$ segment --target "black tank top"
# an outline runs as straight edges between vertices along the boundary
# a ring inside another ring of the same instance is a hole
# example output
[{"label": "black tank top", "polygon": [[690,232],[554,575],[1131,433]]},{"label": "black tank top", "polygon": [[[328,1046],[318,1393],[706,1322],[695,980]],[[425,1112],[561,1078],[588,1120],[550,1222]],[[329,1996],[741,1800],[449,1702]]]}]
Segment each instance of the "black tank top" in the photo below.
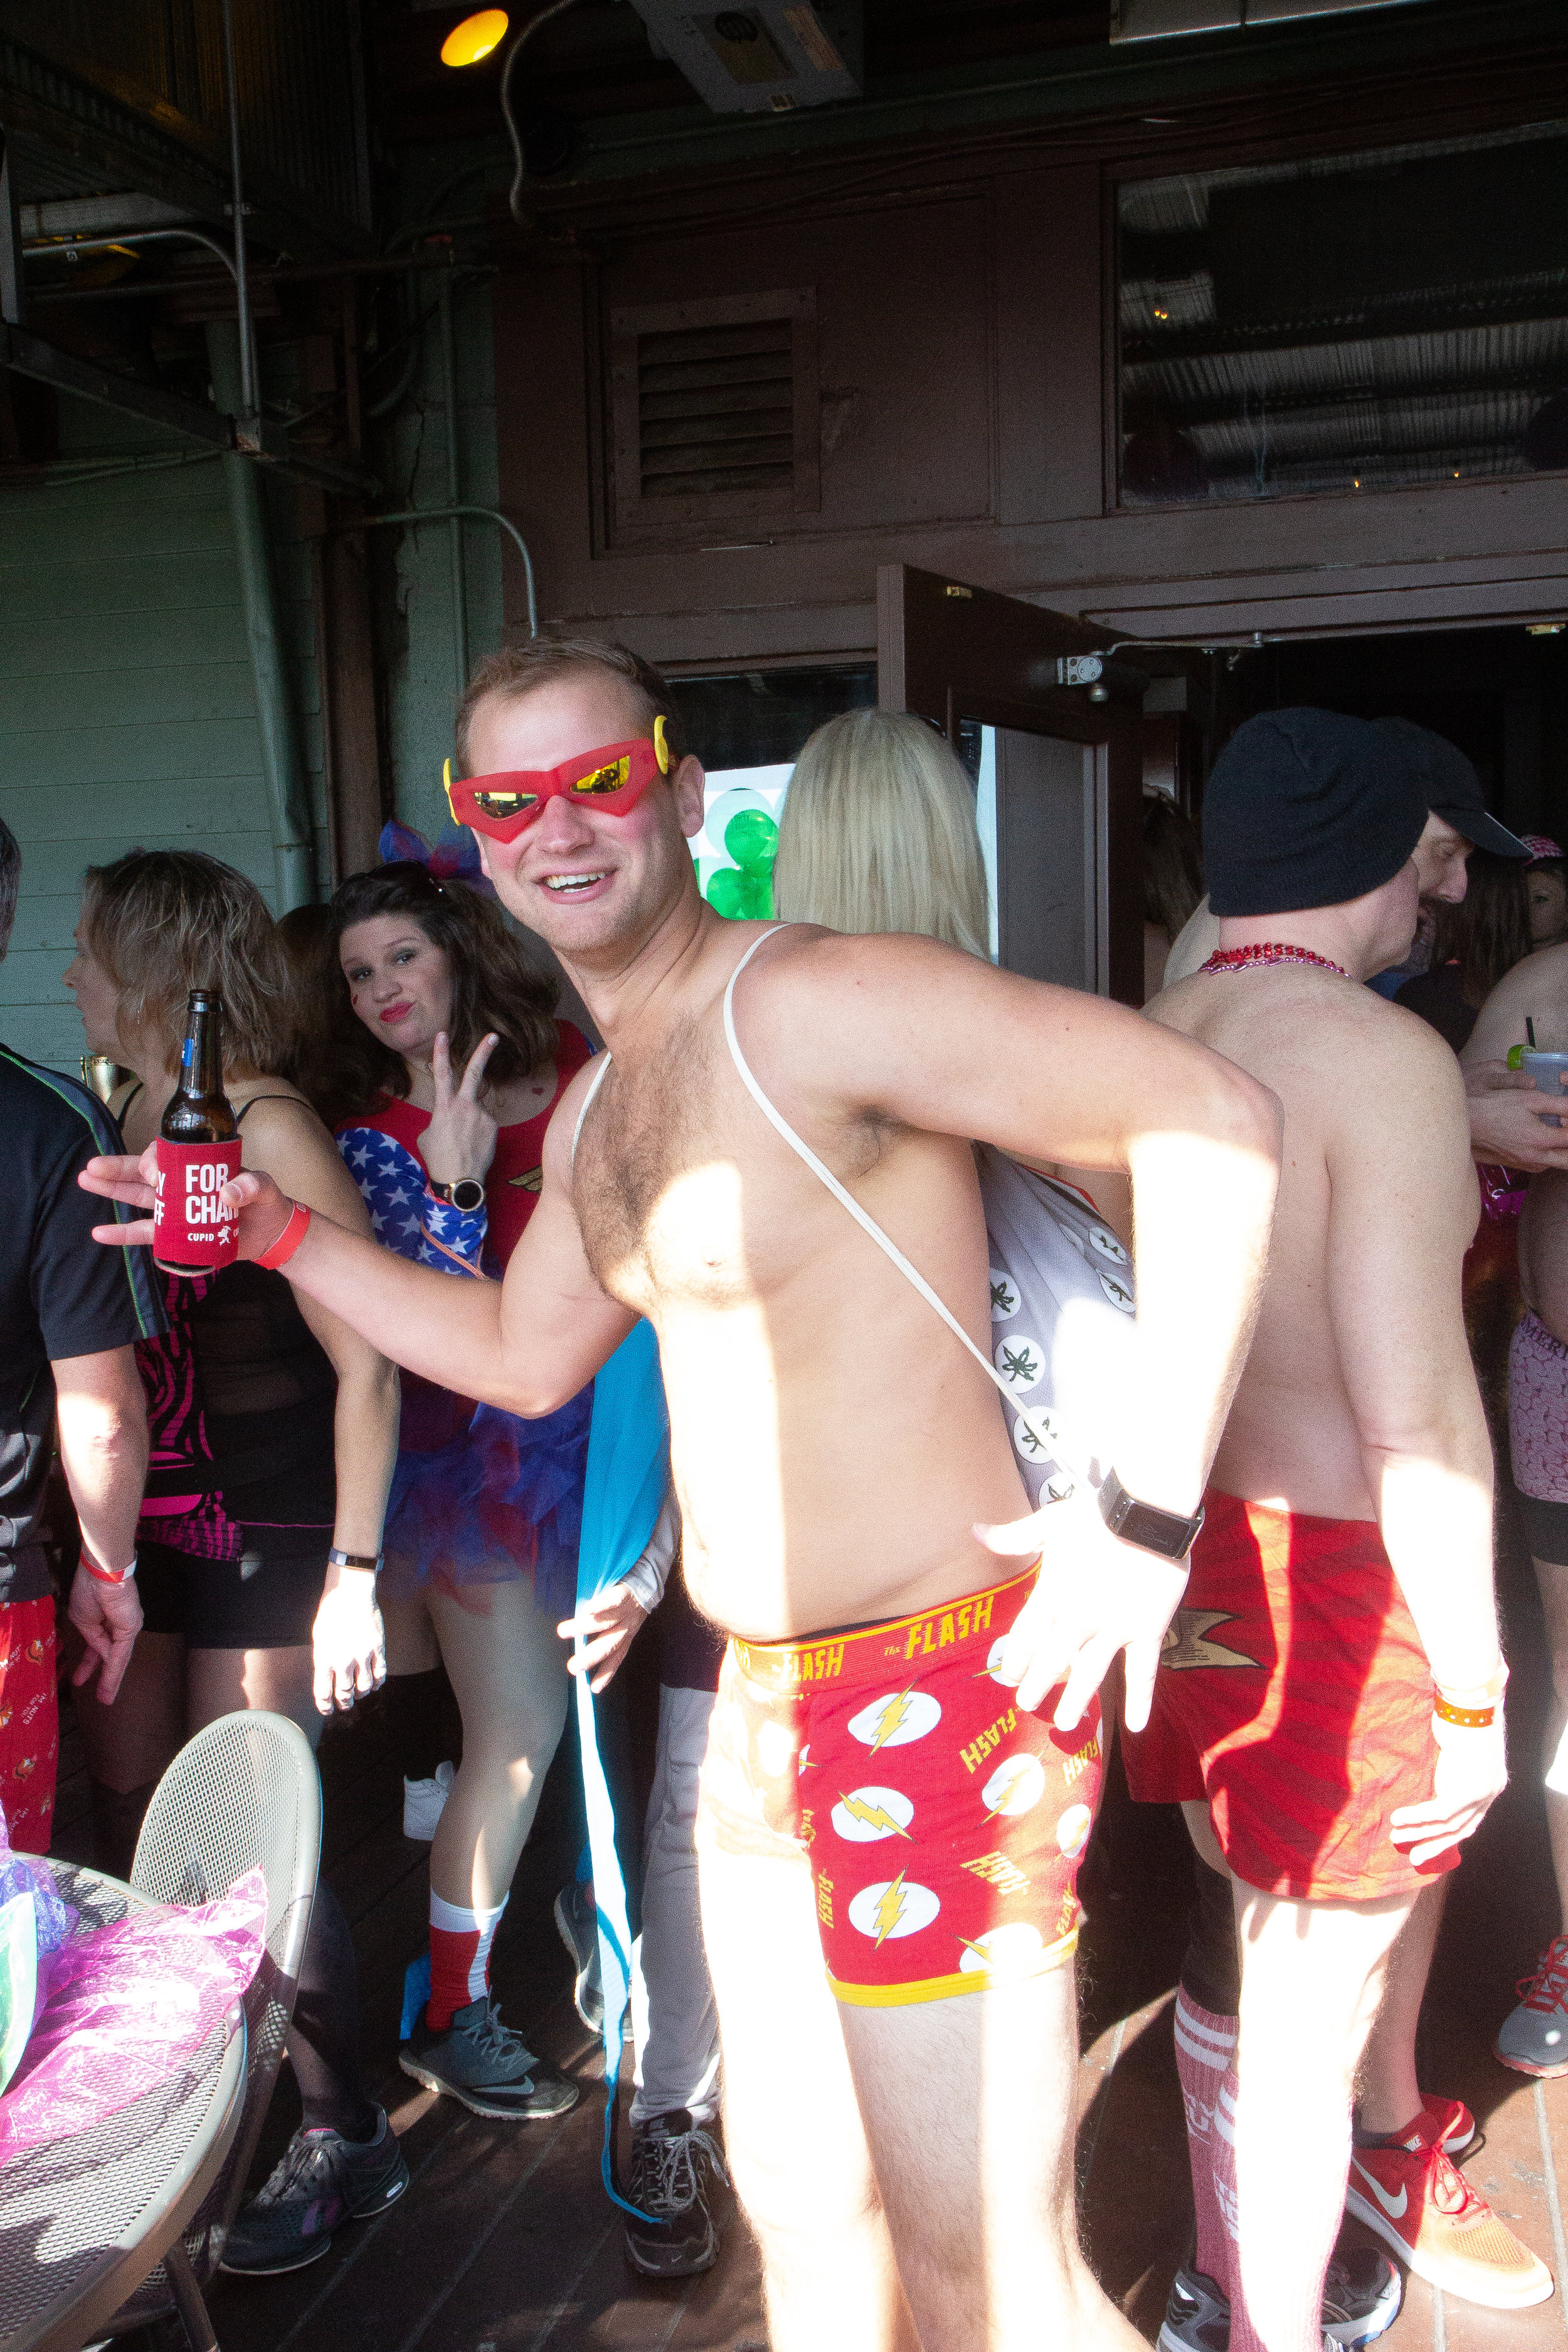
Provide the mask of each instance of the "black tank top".
[{"label": "black tank top", "polygon": [[147,1395],[151,1453],[141,1537],[206,1557],[239,1557],[238,1529],[246,1523],[315,1529],[331,1524],[335,1510],[333,1427],[337,1375],[302,1315],[284,1276],[243,1262],[216,1274],[166,1278],[165,1303],[170,1328],[166,1338],[138,1343],[137,1355]]}]

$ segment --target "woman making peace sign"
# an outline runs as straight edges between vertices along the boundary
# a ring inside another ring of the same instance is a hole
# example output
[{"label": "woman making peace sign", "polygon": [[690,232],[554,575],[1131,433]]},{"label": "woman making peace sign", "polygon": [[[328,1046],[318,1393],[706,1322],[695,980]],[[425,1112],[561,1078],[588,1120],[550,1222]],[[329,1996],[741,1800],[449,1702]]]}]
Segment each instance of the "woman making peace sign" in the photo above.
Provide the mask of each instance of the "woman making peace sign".
[{"label": "woman making peace sign", "polygon": [[[565,1718],[567,1677],[556,1622],[573,1612],[591,1391],[544,1420],[525,1422],[404,1373],[399,1457],[388,1505],[381,1587],[392,1698],[413,1779],[405,1830],[430,1834],[416,1809],[439,1810],[431,1853],[431,2000],[400,2058],[405,2072],[485,2116],[528,2120],[561,2114],[575,2101],[576,2087],[501,2025],[489,1997],[489,1951]],[[552,1018],[555,988],[531,966],[498,910],[457,880],[437,881],[421,863],[402,860],[347,879],[331,903],[322,1029],[311,1043],[313,1084],[384,1245],[463,1279],[499,1278],[538,1198],[543,1135],[556,1101],[590,1051],[579,1031]],[[445,1664],[463,1720],[463,1761],[441,1805],[432,1738],[439,1664]]]}]

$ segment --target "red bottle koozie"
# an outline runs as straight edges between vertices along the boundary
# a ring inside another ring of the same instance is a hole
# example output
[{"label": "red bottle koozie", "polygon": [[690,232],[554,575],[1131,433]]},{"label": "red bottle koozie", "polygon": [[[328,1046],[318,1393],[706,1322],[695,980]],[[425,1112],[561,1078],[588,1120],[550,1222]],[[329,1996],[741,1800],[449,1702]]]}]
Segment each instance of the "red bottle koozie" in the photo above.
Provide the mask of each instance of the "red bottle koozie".
[{"label": "red bottle koozie", "polygon": [[156,1140],[157,1167],[153,1249],[154,1262],[176,1271],[213,1270],[239,1262],[237,1215],[221,1198],[222,1186],[241,1171],[242,1145],[238,1136],[220,1143],[179,1143],[159,1137]]}]

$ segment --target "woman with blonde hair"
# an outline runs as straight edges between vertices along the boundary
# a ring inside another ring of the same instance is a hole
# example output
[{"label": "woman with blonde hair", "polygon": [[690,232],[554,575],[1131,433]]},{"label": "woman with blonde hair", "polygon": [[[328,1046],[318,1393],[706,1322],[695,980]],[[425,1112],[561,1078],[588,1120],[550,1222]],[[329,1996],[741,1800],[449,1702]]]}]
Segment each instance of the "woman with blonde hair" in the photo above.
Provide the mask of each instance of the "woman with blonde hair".
[{"label": "woman with blonde hair", "polygon": [[773,876],[774,904],[782,919],[809,921],[846,933],[896,932],[929,936],[983,958],[989,957],[988,885],[975,819],[974,792],[964,769],[941,735],[918,716],[867,709],[845,712],[819,728],[806,742],[793,772],[783,814]]},{"label": "woman with blonde hair", "polygon": [[[931,725],[913,715],[866,709],[847,712],[826,722],[808,739],[795,767],[782,814],[773,880],[776,911],[782,920],[812,922],[845,933],[901,932],[932,938],[988,960],[989,893],[976,818],[974,788],[957,756]],[[1081,1192],[1125,1242],[1131,1234],[1131,1186],[1124,1174],[1051,1166],[1043,1171]]]},{"label": "woman with blonde hair", "polygon": [[[169,1335],[138,1344],[153,1443],[135,1570],[145,1621],[114,1708],[77,1694],[100,1863],[125,1875],[152,1790],[187,1737],[227,1711],[258,1706],[292,1717],[315,1745],[323,1717],[380,1685],[385,1667],[375,1587],[385,1501],[397,1448],[397,1372],[343,1323],[255,1264],[165,1279]],[[224,1087],[240,1126],[245,1161],[342,1224],[369,1234],[370,1220],[329,1134],[299,1090],[279,1075],[289,1056],[286,961],[276,929],[258,888],[234,868],[191,852],[135,852],[87,874],[75,957],[67,971],[91,1052],[107,1054],[135,1075],[113,1102],[129,1152],[152,1142],[177,1081],[189,989],[215,989],[222,1000]],[[288,2046],[303,2104],[303,2123],[262,2192],[238,2217],[226,2244],[224,2268],[255,2275],[294,2269],[326,2253],[336,2224],[384,2210],[409,2179],[384,2112],[366,2096],[360,2078],[354,1957],[346,1922],[328,1885],[318,1885]]]}]

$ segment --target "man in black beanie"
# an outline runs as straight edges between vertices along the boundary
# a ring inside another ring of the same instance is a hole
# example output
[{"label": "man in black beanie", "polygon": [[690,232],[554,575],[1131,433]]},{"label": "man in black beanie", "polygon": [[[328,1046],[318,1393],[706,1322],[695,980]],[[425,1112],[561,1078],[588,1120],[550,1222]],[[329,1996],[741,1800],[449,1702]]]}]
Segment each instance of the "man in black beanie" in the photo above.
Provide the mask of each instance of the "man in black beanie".
[{"label": "man in black beanie", "polygon": [[[1474,2131],[1458,2102],[1425,2100],[1415,2081],[1413,2036],[1383,2087],[1398,2115],[1373,2115],[1352,2151],[1352,2085],[1400,1935],[1434,1874],[1447,1870],[1506,1781],[1500,1703],[1504,1675],[1492,1592],[1490,1450],[1460,1315],[1460,1265],[1479,1210],[1459,1070],[1436,1033],[1362,984],[1408,952],[1423,884],[1415,856],[1431,822],[1428,778],[1405,744],[1368,721],[1293,709],[1247,721],[1216,763],[1205,793],[1204,853],[1220,945],[1198,971],[1156,999],[1152,1017],[1206,1043],[1270,1086],[1285,1104],[1285,1152],[1268,1276],[1252,1349],[1215,1459],[1188,1588],[1167,1638],[1148,1729],[1126,1742],[1133,1794],[1183,1804],[1199,1854],[1230,1877],[1242,1959],[1239,2022],[1181,1992],[1175,2019],[1199,2227],[1195,2265],[1178,2279],[1162,2338],[1166,2352],[1198,2352],[1229,2302],[1230,2352],[1318,2352],[1336,2299],[1322,2302],[1325,2272],[1345,2200],[1420,2274],[1468,2300],[1518,2308],[1551,2294],[1552,2275],[1455,2173],[1447,2152]],[[1343,2340],[1364,2343],[1398,2308],[1392,2281],[1382,2309],[1352,2322]]]}]

